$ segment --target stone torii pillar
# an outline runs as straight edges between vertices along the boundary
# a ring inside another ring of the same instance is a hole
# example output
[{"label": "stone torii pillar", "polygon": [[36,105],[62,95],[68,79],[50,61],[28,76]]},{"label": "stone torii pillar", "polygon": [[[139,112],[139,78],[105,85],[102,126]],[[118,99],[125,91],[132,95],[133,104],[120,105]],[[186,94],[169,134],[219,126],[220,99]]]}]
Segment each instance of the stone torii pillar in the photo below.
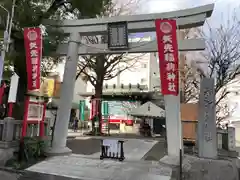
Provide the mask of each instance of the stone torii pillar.
[{"label": "stone torii pillar", "polygon": [[[180,29],[192,28],[195,27],[202,26],[207,18],[211,16],[214,5],[212,4],[189,9],[164,13],[139,15],[125,16],[76,20],[66,20],[60,23],[56,21],[52,21],[46,20],[43,24],[48,25],[55,26],[62,29],[66,34],[70,34],[70,39],[68,43],[62,44],[58,47],[57,53],[63,56],[67,56],[62,86],[61,87],[60,105],[58,110],[55,130],[52,147],[47,153],[54,154],[71,153],[71,150],[66,147],[66,143],[71,106],[75,79],[78,56],[84,55],[105,54],[110,53],[110,54],[133,53],[146,53],[157,52],[157,44],[156,40],[146,43],[147,42],[129,43],[129,49],[125,50],[109,50],[107,44],[91,44],[87,46],[80,43],[80,36],[97,35],[106,35],[108,31],[108,24],[119,22],[127,22],[128,33],[147,32],[151,32],[155,31],[155,19],[176,19],[177,25]],[[179,157],[180,139],[179,135],[181,132],[180,126],[181,122],[179,114],[180,112],[180,98],[179,102],[166,100],[169,102],[165,102],[166,108],[166,123],[167,131],[168,155]],[[203,39],[187,39],[178,41],[179,51],[197,51],[205,49],[205,43]],[[172,111],[171,106],[176,108]]]},{"label": "stone torii pillar", "polygon": [[[66,143],[68,132],[68,128],[70,113],[72,106],[72,102],[75,83],[78,59],[78,43],[80,40],[80,34],[78,33],[71,33],[70,36],[66,61],[64,73],[63,78],[64,82],[60,92],[60,103],[59,108],[57,112],[57,116],[54,135],[51,149],[49,149],[47,153],[53,154],[63,154],[71,152],[71,150],[70,149],[66,147]],[[61,122],[62,123],[57,123],[57,122]]]}]

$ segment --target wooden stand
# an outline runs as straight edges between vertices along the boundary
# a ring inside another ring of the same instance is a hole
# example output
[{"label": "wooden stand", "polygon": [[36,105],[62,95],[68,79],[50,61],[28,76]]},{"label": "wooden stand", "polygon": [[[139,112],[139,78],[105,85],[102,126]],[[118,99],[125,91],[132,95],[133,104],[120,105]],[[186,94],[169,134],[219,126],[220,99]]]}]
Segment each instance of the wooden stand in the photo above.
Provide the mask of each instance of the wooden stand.
[{"label": "wooden stand", "polygon": [[117,152],[111,152],[110,146],[104,145],[103,140],[101,142],[101,153],[100,158],[101,160],[106,158],[109,159],[118,159],[119,161],[123,161],[125,159],[124,154],[123,145],[124,141],[118,140],[117,143]]}]

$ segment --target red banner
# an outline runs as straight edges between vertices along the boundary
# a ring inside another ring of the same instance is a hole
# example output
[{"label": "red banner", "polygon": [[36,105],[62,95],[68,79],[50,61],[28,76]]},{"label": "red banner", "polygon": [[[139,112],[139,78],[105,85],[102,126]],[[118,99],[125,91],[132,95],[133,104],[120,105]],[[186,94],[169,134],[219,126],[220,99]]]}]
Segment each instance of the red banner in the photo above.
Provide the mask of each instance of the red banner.
[{"label": "red banner", "polygon": [[155,23],[156,27],[156,31],[158,46],[159,63],[161,82],[161,86],[162,94],[165,95],[173,95],[177,96],[179,92],[179,75],[178,62],[179,64],[178,56],[177,31],[176,20],[156,20]]},{"label": "red banner", "polygon": [[30,91],[40,89],[40,84],[41,68],[42,48],[42,36],[41,29],[37,27],[32,27],[34,28],[25,28],[24,31],[25,53],[26,51],[26,66],[27,72],[28,86],[28,90]]}]

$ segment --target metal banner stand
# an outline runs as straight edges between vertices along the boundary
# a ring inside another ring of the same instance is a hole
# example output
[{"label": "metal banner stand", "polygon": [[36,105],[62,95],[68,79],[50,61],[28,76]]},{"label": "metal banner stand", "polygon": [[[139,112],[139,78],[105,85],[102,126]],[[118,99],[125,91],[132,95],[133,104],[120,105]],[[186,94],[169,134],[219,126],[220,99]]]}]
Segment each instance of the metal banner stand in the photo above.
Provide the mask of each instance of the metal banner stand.
[{"label": "metal banner stand", "polygon": [[123,146],[124,142],[123,140],[112,140],[104,139],[106,140],[101,140],[101,153],[100,158],[101,160],[106,159],[116,159],[120,161],[123,161],[125,159],[124,154]]}]

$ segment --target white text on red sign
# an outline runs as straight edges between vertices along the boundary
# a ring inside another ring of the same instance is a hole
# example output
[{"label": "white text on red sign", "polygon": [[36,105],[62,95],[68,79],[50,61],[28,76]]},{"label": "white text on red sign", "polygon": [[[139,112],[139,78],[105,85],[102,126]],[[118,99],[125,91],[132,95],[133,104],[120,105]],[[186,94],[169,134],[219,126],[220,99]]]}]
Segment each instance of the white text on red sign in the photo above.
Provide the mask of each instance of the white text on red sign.
[{"label": "white text on red sign", "polygon": [[[38,46],[36,40],[36,37],[35,39],[35,40],[34,40],[30,38],[29,39],[30,43],[29,44],[30,49],[30,53],[32,68],[32,87],[35,88],[37,87],[37,81],[36,83],[37,75],[38,61],[39,55],[38,50]],[[37,34],[36,30],[35,33]]]},{"label": "white text on red sign", "polygon": [[172,36],[171,34],[167,34],[162,37],[162,41],[164,45],[164,60],[166,63],[166,78],[168,82],[168,91],[172,92],[176,92],[177,91],[175,83],[176,78],[177,78],[176,74],[176,70],[175,65],[176,62],[174,54],[174,50],[172,42]]}]

